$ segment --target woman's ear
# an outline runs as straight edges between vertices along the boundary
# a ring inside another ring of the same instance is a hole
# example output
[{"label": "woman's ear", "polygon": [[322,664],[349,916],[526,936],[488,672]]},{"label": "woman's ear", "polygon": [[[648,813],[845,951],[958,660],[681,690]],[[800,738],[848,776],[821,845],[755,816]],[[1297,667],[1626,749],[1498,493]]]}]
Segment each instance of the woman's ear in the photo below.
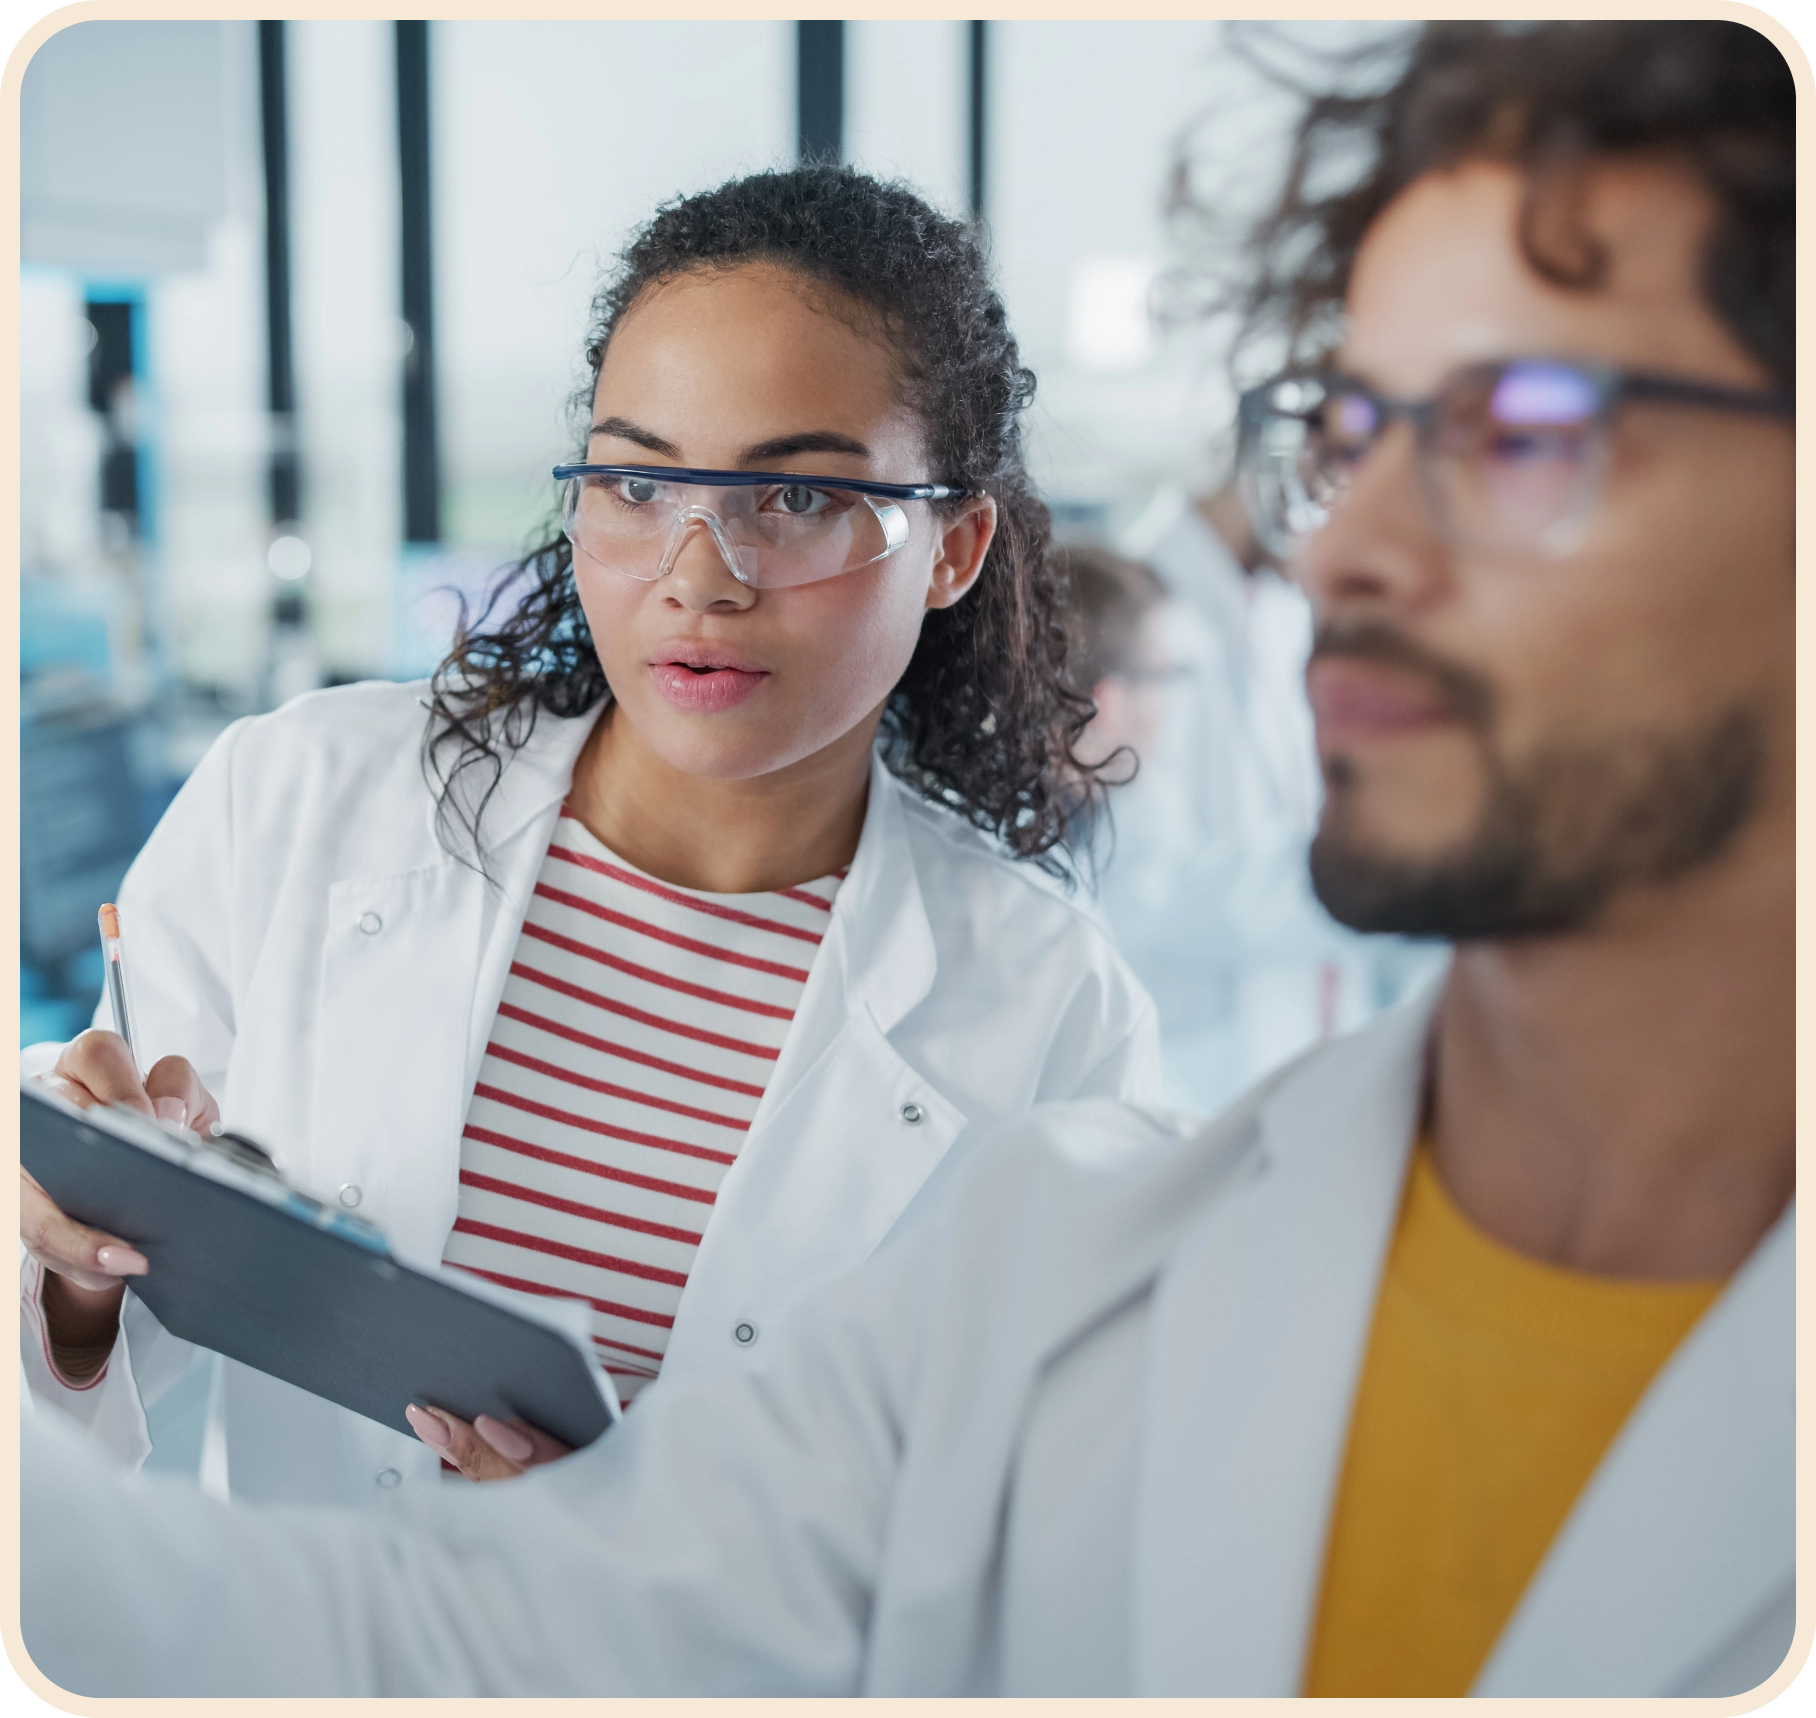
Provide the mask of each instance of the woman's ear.
[{"label": "woman's ear", "polygon": [[943,522],[925,606],[930,610],[948,608],[963,598],[977,580],[997,526],[997,506],[993,497],[984,496],[953,518]]}]

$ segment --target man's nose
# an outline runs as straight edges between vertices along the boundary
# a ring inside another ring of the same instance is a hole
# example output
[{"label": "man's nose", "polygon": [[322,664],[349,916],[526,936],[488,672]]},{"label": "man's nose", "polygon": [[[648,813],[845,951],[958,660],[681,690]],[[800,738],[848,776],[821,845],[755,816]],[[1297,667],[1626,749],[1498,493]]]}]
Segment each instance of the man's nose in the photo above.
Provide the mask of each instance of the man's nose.
[{"label": "man's nose", "polygon": [[1334,505],[1324,526],[1310,537],[1287,567],[1288,575],[1305,590],[1318,614],[1348,608],[1417,609],[1433,599],[1447,584],[1451,574],[1451,553],[1440,537],[1421,478],[1412,425],[1395,423],[1357,464],[1343,497]]}]

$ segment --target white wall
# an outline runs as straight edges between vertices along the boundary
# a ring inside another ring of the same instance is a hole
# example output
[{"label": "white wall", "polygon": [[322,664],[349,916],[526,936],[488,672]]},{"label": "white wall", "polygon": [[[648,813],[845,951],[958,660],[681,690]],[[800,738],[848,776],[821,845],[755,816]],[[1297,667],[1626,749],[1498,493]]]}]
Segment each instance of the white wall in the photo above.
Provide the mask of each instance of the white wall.
[{"label": "white wall", "polygon": [[[146,629],[163,643],[167,665],[201,679],[251,680],[246,663],[263,630],[257,599],[265,545],[263,482],[266,455],[260,190],[253,27],[249,24],[79,23],[46,41],[25,70],[21,176],[27,203],[21,304],[24,570],[59,581],[79,605],[85,589],[109,589],[108,605],[119,614],[115,659],[128,697],[145,689],[136,644]],[[134,409],[144,432],[144,502],[156,537],[142,553],[122,558],[99,540],[96,492],[100,426],[87,407],[85,293],[92,284],[134,287],[144,295],[146,346]]]},{"label": "white wall", "polygon": [[223,31],[213,23],[86,21],[73,23],[42,43],[24,70],[20,93],[22,254],[27,262],[130,273],[203,264],[209,227],[221,215],[224,197]]},{"label": "white wall", "polygon": [[[991,26],[988,204],[1006,299],[1026,357],[1041,377],[1032,444],[1036,474],[1055,499],[1111,502],[1167,480],[1191,482],[1205,475],[1209,445],[1228,425],[1234,401],[1222,368],[1228,328],[1195,328],[1150,338],[1148,354],[1113,358],[1125,321],[1140,321],[1144,280],[1167,263],[1171,249],[1163,211],[1166,177],[1181,135],[1199,120],[1240,171],[1234,177],[1252,199],[1281,169],[1290,104],[1230,54],[1222,25],[1208,22],[1007,22]],[[1096,285],[1098,305],[1079,300]],[[1093,364],[1091,346],[1107,349]]]},{"label": "white wall", "polygon": [[447,536],[451,543],[511,547],[546,516],[554,495],[547,469],[573,451],[565,404],[582,376],[586,310],[610,257],[659,202],[736,174],[791,161],[794,141],[794,27],[781,23],[448,23],[431,26],[436,331]]},{"label": "white wall", "polygon": [[[431,29],[436,346],[447,538],[477,564],[507,556],[548,514],[548,467],[571,450],[566,404],[579,378],[587,307],[610,256],[662,199],[794,158],[794,25],[785,22],[436,22]],[[1166,172],[1182,127],[1209,110],[1208,141],[1233,204],[1254,197],[1279,169],[1289,104],[1232,54],[1218,24],[1015,22],[991,25],[988,217],[1011,319],[1041,380],[1032,441],[1037,474],[1059,502],[1137,505],[1156,485],[1199,477],[1232,404],[1220,365],[1223,329],[1147,338],[1143,286],[1168,251],[1161,206]],[[400,621],[398,184],[392,24],[306,21],[289,25],[293,306],[305,529],[315,555],[310,592],[325,661],[344,672],[395,668]],[[255,679],[267,622],[262,211],[254,24],[169,25],[220,93],[226,167],[167,189],[173,208],[214,199],[220,208],[197,254],[151,280],[152,353],[165,504],[160,598],[181,667],[206,680]],[[964,213],[968,176],[966,24],[855,20],[847,27],[847,155],[861,166],[908,179],[948,212]],[[78,275],[39,272],[25,294],[27,436],[27,559],[91,554],[92,521],[72,501],[90,485],[92,426],[82,404]],[[1291,26],[1303,41],[1336,41],[1354,26]],[[127,45],[146,26],[94,23]]]},{"label": "white wall", "polygon": [[393,25],[387,21],[302,21],[287,26],[291,226],[292,315],[303,527],[313,553],[309,599],[322,657],[341,673],[382,673],[390,664],[401,519],[401,365],[403,356],[399,272],[400,214]]},{"label": "white wall", "polygon": [[876,21],[850,21],[846,26],[845,157],[858,167],[883,177],[904,179],[944,213],[961,217],[969,212],[969,95],[968,24],[961,22]]}]

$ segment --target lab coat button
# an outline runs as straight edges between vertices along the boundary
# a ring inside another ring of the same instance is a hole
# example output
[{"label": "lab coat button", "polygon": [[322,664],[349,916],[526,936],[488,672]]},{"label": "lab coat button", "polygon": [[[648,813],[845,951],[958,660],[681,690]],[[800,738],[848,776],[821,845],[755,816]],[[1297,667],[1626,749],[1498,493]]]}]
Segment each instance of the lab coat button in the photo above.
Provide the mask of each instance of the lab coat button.
[{"label": "lab coat button", "polygon": [[757,1329],[753,1323],[746,1321],[740,1321],[734,1328],[732,1333],[735,1341],[740,1345],[747,1347],[754,1343],[757,1338]]},{"label": "lab coat button", "polygon": [[906,1125],[917,1126],[921,1124],[925,1116],[925,1112],[922,1106],[912,1102],[902,1104],[898,1113],[901,1119]]},{"label": "lab coat button", "polygon": [[369,936],[377,934],[382,928],[383,920],[377,912],[368,911],[361,916],[358,922],[358,927],[361,932]]},{"label": "lab coat button", "polygon": [[359,1206],[363,1197],[362,1189],[356,1184],[348,1183],[341,1185],[338,1191],[338,1199],[342,1206],[348,1209],[353,1209]]},{"label": "lab coat button", "polygon": [[382,1489],[393,1489],[401,1483],[401,1475],[398,1469],[387,1467],[380,1470],[376,1476],[376,1484]]}]

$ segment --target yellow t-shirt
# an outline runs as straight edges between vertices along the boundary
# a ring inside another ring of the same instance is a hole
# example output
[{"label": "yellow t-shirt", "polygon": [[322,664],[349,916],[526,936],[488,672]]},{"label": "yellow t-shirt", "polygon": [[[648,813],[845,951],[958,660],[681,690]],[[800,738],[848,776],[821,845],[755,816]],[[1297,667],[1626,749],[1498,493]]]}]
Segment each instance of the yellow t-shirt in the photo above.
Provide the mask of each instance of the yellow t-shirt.
[{"label": "yellow t-shirt", "polygon": [[1595,1276],[1533,1260],[1479,1233],[1453,1205],[1420,1147],[1382,1281],[1333,1516],[1303,1691],[1311,1695],[1445,1696],[1466,1694],[1586,1481],[1660,1366],[1721,1289],[1720,1282],[1658,1283]]}]

